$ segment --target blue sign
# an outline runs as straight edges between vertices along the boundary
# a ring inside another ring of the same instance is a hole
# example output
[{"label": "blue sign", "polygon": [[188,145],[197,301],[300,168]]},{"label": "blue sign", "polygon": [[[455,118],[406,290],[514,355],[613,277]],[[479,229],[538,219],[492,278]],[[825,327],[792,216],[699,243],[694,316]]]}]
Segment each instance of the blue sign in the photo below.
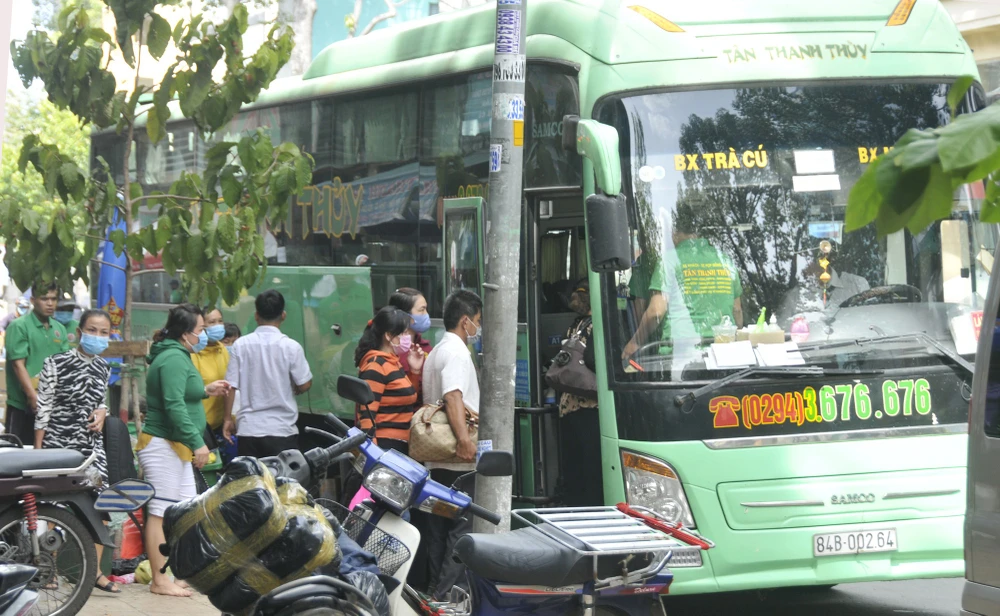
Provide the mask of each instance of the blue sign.
[{"label": "blue sign", "polygon": [[[112,327],[111,340],[122,340],[121,324],[124,316],[126,283],[125,270],[127,259],[125,251],[119,256],[115,254],[113,243],[108,238],[113,231],[120,230],[125,231],[126,227],[116,211],[112,225],[108,228],[105,240],[99,248],[98,252],[100,256],[101,264],[99,274],[97,292],[97,307],[110,315]],[[110,385],[116,384],[120,379],[120,369],[113,366],[109,380]],[[120,364],[122,358],[109,358],[109,363]]]},{"label": "blue sign", "polygon": [[515,396],[515,403],[525,406],[530,405],[530,392],[529,369],[529,362],[525,359],[518,359],[516,363]]}]

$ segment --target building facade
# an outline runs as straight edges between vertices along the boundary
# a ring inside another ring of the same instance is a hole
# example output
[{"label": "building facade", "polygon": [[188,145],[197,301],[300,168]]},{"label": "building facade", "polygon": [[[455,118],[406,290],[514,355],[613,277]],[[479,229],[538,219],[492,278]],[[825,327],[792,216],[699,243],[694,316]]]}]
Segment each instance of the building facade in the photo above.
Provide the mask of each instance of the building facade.
[{"label": "building facade", "polygon": [[943,4],[959,28],[974,54],[989,102],[1000,101],[1000,0],[941,0]]}]

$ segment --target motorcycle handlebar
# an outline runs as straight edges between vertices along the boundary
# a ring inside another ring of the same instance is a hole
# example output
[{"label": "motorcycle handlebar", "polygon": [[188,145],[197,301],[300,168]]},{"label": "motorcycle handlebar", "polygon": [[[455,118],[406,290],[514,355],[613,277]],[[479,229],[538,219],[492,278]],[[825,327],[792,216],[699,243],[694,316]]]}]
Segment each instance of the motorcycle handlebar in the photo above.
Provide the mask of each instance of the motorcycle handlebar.
[{"label": "motorcycle handlebar", "polygon": [[367,440],[368,436],[364,433],[360,433],[348,438],[345,438],[336,444],[326,448],[326,452],[331,460],[358,447]]},{"label": "motorcycle handlebar", "polygon": [[472,514],[495,525],[499,525],[502,520],[499,515],[480,506],[474,503],[470,503],[469,510]]},{"label": "motorcycle handlebar", "polygon": [[327,414],[326,417],[326,421],[339,432],[340,435],[345,435],[349,431],[349,427],[339,418],[332,414]]}]

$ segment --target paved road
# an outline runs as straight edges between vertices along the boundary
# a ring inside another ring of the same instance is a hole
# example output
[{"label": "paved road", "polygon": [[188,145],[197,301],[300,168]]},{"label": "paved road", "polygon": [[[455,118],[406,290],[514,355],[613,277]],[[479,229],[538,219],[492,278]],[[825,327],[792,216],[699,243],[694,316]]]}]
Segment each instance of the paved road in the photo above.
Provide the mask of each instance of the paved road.
[{"label": "paved road", "polygon": [[669,616],[711,616],[715,615],[766,616],[876,616],[904,615],[931,616],[957,616],[959,612],[963,579],[937,579],[896,582],[842,585],[828,590],[785,590],[768,592],[762,597],[755,593],[734,593],[696,597],[672,597],[667,607]]}]

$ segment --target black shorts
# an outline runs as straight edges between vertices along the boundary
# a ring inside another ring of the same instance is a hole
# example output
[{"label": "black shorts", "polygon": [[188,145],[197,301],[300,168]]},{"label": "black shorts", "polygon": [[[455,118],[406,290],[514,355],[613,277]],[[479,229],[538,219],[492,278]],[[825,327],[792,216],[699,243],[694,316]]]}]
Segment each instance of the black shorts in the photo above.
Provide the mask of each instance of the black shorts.
[{"label": "black shorts", "polygon": [[23,445],[29,446],[33,446],[34,440],[34,414],[28,411],[13,406],[7,405],[4,426],[6,433],[11,434],[17,437],[21,440]]},{"label": "black shorts", "polygon": [[282,437],[271,436],[263,437],[255,437],[237,436],[237,452],[239,456],[249,456],[259,458],[279,455],[282,451],[299,448],[299,437],[297,434],[292,436]]}]

